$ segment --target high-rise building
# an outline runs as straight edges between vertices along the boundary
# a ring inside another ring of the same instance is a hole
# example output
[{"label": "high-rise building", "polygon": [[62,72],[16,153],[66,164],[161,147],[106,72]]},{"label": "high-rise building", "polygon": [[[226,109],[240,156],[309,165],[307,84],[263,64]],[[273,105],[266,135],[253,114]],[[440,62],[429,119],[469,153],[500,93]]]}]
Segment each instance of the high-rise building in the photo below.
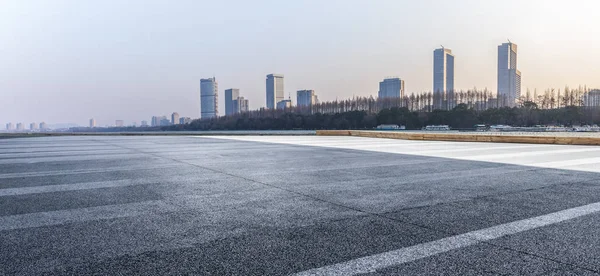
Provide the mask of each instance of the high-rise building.
[{"label": "high-rise building", "polygon": [[20,131],[24,130],[24,127],[22,123],[17,123],[16,126],[16,130],[22,130]]},{"label": "high-rise building", "polygon": [[272,109],[276,108],[276,104],[284,100],[284,76],[280,74],[269,74],[266,78],[266,103],[268,109]]},{"label": "high-rise building", "polygon": [[118,127],[123,127],[124,125],[124,121],[122,120],[116,120],[115,122],[115,126]]},{"label": "high-rise building", "polygon": [[277,104],[276,108],[279,109],[288,109],[292,107],[292,101],[289,99],[285,100],[284,100],[277,102]]},{"label": "high-rise building", "polygon": [[95,118],[94,120],[93,118],[89,120],[89,127],[92,128],[96,127],[96,123]]},{"label": "high-rise building", "polygon": [[233,114],[248,112],[249,110],[249,101],[243,97],[238,97],[232,101],[233,109]]},{"label": "high-rise building", "polygon": [[404,97],[405,84],[404,81],[399,78],[387,78],[383,80],[383,81],[379,83],[379,89],[378,96],[380,99],[391,98],[400,98]]},{"label": "high-rise building", "polygon": [[182,117],[179,119],[179,123],[182,124],[187,124],[191,123],[192,119],[189,117]]},{"label": "high-rise building", "polygon": [[29,129],[32,130],[37,130],[38,126],[35,122],[31,122],[33,123],[30,123],[30,125]]},{"label": "high-rise building", "polygon": [[317,95],[316,95],[314,90],[300,90],[298,91],[297,92],[297,106],[300,107],[306,107],[311,106],[317,103],[318,102]]},{"label": "high-rise building", "polygon": [[201,118],[204,119],[209,118],[213,118],[218,116],[218,84],[215,78],[201,79],[200,82],[200,91],[201,113]]},{"label": "high-rise building", "polygon": [[149,126],[147,121],[146,120],[142,120],[141,123],[141,127],[148,127]]},{"label": "high-rise building", "polygon": [[175,113],[172,113],[171,118],[171,124],[176,125],[174,124],[179,124],[179,119],[180,117],[178,113],[177,112],[173,112]]},{"label": "high-rise building", "polygon": [[233,101],[237,99],[239,96],[239,89],[232,88],[230,89],[225,90],[225,115],[231,115],[235,113],[234,110],[235,109]]},{"label": "high-rise building", "polygon": [[6,126],[6,130],[10,131],[14,130],[14,125],[11,123],[7,123]]},{"label": "high-rise building", "polygon": [[433,80],[433,91],[434,99],[433,105],[434,109],[446,109],[448,105],[452,105],[451,101],[453,101],[452,96],[454,92],[454,56],[450,49],[442,48],[434,49]]},{"label": "high-rise building", "polygon": [[505,43],[498,46],[498,56],[497,93],[498,101],[501,106],[516,106],[516,101],[521,95],[521,73],[517,68],[517,45],[511,42]]},{"label": "high-rise building", "polygon": [[47,130],[48,128],[46,123],[45,122],[41,122],[39,125],[39,129],[42,130]]}]

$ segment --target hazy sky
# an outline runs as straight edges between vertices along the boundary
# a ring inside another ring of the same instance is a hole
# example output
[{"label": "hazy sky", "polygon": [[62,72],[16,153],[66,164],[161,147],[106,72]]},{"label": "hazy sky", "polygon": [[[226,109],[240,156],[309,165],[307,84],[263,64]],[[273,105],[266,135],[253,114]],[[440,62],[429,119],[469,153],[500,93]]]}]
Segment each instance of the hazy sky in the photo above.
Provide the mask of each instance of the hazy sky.
[{"label": "hazy sky", "polygon": [[114,124],[115,119],[123,119],[127,124],[150,119],[152,115],[168,115],[176,110],[181,116],[199,117],[199,79],[215,75],[219,84],[219,111],[224,114],[223,89],[239,88],[242,95],[249,99],[251,110],[265,106],[265,74],[280,73],[285,75],[285,93],[295,101],[295,90],[314,89],[322,101],[359,95],[376,95],[379,81],[388,76],[398,76],[406,81],[407,93],[432,90],[432,51],[441,44],[455,53],[455,88],[486,88],[496,90],[497,45],[509,39],[519,46],[518,66],[522,74],[523,92],[527,89],[585,85],[600,88],[600,1],[526,0],[485,1],[479,0],[389,0],[349,0],[229,1],[223,0],[201,1],[118,1],[0,0],[0,123],[17,122],[77,123],[85,126],[90,118],[96,118],[99,125]]}]

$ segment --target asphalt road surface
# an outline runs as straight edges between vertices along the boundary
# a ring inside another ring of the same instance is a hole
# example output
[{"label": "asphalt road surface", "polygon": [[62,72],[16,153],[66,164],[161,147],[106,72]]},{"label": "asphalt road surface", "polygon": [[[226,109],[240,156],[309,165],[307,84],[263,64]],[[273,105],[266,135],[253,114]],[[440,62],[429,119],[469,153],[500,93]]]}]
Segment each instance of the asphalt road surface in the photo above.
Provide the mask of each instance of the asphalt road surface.
[{"label": "asphalt road surface", "polygon": [[387,140],[353,137],[287,136],[201,137],[166,136],[162,137],[55,137],[0,140],[0,275],[416,275],[600,275],[600,147]]}]

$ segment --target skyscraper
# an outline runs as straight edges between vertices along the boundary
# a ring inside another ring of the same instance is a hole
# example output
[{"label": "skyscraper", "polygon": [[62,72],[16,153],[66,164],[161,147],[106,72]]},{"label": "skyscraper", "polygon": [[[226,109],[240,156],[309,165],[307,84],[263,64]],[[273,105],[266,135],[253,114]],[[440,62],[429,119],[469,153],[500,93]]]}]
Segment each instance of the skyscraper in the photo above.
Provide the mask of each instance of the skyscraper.
[{"label": "skyscraper", "polygon": [[41,122],[39,125],[39,129],[42,130],[46,130],[48,128],[46,123],[45,122]]},{"label": "skyscraper", "polygon": [[16,129],[19,130],[24,130],[24,127],[22,123],[17,123],[16,125]]},{"label": "skyscraper", "polygon": [[266,78],[266,103],[268,109],[272,109],[276,108],[277,103],[284,100],[284,76],[279,74],[269,74]]},{"label": "skyscraper", "polygon": [[433,105],[434,109],[445,109],[449,106],[453,105],[451,102],[453,97],[452,97],[454,90],[454,56],[450,49],[442,48],[434,49],[433,56],[434,54],[433,75],[433,87],[434,99]]},{"label": "skyscraper", "polygon": [[6,130],[10,131],[14,130],[14,127],[12,123],[7,123],[6,126]]},{"label": "skyscraper", "polygon": [[200,82],[200,91],[201,113],[201,119],[209,118],[213,118],[218,116],[218,84],[215,78],[201,79]]},{"label": "skyscraper", "polygon": [[89,127],[92,128],[96,127],[96,123],[95,118],[94,120],[93,118],[89,120]]},{"label": "skyscraper", "polygon": [[231,115],[235,113],[237,113],[233,110],[235,109],[234,102],[239,96],[239,89],[232,88],[230,89],[226,89],[225,92],[225,115]]},{"label": "skyscraper", "polygon": [[498,74],[497,81],[498,85],[497,90],[498,101],[500,106],[515,106],[517,100],[521,94],[521,73],[517,68],[517,45],[511,42],[505,43],[498,46]]},{"label": "skyscraper", "polygon": [[175,113],[172,113],[171,118],[171,124],[176,125],[174,124],[179,124],[179,120],[180,116],[177,112],[173,112]]},{"label": "skyscraper", "polygon": [[314,90],[301,90],[297,91],[297,106],[300,107],[306,107],[311,106],[317,103],[317,95],[316,95]]},{"label": "skyscraper", "polygon": [[405,85],[404,81],[399,78],[387,78],[379,83],[379,89],[378,96],[380,99],[391,98],[400,98],[404,97],[404,89]]}]

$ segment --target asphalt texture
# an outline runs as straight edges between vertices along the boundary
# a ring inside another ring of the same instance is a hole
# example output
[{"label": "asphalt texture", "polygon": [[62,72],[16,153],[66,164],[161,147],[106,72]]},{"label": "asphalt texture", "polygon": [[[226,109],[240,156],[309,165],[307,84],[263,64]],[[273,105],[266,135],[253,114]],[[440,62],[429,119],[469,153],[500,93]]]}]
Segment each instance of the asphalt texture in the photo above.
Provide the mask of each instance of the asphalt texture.
[{"label": "asphalt texture", "polygon": [[[137,137],[80,136],[74,137],[15,138],[0,141],[0,275],[292,275],[330,274],[401,275],[600,275],[600,155],[600,147],[415,141],[343,137],[298,136],[190,137],[183,136]],[[402,258],[382,258],[398,251]]]}]

